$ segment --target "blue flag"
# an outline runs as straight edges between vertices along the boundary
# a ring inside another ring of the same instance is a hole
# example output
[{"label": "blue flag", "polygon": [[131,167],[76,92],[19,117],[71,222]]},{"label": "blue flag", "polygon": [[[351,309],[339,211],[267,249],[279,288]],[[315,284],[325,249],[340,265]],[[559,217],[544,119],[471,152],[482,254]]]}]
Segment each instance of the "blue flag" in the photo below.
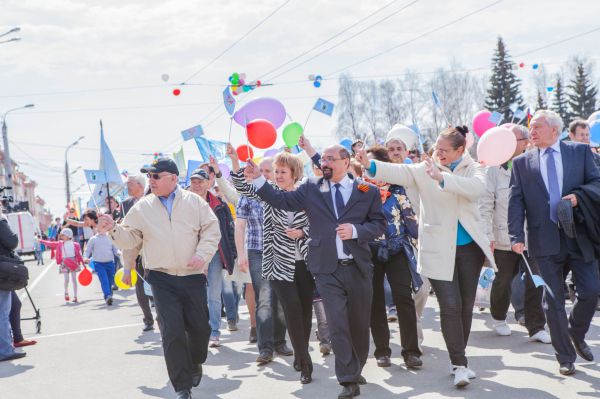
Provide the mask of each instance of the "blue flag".
[{"label": "blue flag", "polygon": [[211,154],[216,160],[221,160],[226,158],[227,143],[215,140],[211,140],[204,137],[198,137],[194,139],[204,162],[208,162]]},{"label": "blue flag", "polygon": [[202,159],[204,162],[208,162],[211,153],[211,149],[209,143],[207,139],[203,137],[196,137],[194,139],[201,155]]},{"label": "blue flag", "polygon": [[493,123],[496,125],[497,125],[502,121],[503,117],[504,116],[500,113],[495,111],[493,112],[492,112],[489,118],[488,117],[489,122]]},{"label": "blue flag", "polygon": [[[122,176],[111,151],[105,139],[102,122],[100,120],[100,161],[98,170],[102,171],[104,175],[104,179],[103,183],[97,182],[92,195],[94,198],[89,200],[87,206],[91,208],[95,207],[95,204],[102,206],[109,190],[111,196],[117,197],[122,193],[124,186]],[[108,190],[105,183],[109,183]]]},{"label": "blue flag", "polygon": [[315,104],[313,108],[313,109],[326,115],[331,116],[333,112],[334,108],[334,104],[328,101],[321,98],[319,98]]},{"label": "blue flag", "polygon": [[224,105],[227,111],[230,115],[233,115],[236,105],[236,101],[234,97],[232,96],[228,87],[227,86],[223,92],[223,97]]},{"label": "blue flag", "polygon": [[190,184],[190,177],[194,170],[195,170],[200,167],[200,165],[204,163],[205,162],[194,160],[188,160],[187,165],[187,173],[185,183],[186,186]]},{"label": "blue flag", "polygon": [[88,185],[89,184],[103,184],[107,183],[106,176],[103,170],[92,170],[84,169],[85,177]]},{"label": "blue flag", "polygon": [[200,137],[204,135],[203,129],[201,125],[198,125],[191,128],[185,130],[181,132],[182,137],[184,141],[190,140],[194,138]]},{"label": "blue flag", "polygon": [[432,91],[432,96],[434,104],[439,108],[441,108],[441,103],[435,91]]},{"label": "blue flag", "polygon": [[526,116],[526,115],[525,111],[520,109],[516,109],[514,112],[514,118],[518,119],[516,120],[521,120],[525,118]]}]

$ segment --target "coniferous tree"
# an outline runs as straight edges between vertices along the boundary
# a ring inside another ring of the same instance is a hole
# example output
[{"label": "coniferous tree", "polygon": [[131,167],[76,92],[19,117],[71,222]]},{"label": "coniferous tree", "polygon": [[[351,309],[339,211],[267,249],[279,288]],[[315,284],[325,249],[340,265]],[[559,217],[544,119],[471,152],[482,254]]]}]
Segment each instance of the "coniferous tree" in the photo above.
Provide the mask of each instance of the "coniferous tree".
[{"label": "coniferous tree", "polygon": [[543,110],[547,109],[548,106],[546,101],[545,96],[544,97],[539,89],[537,92],[536,110],[545,109]]},{"label": "coniferous tree", "polygon": [[556,79],[556,83],[554,89],[554,94],[553,103],[551,109],[557,113],[558,113],[562,120],[565,127],[569,124],[571,119],[571,115],[568,108],[568,104],[566,94],[564,91],[564,89],[560,75],[557,75]]},{"label": "coniferous tree", "polygon": [[490,78],[490,86],[487,92],[485,103],[485,107],[491,111],[496,111],[504,115],[504,121],[510,121],[512,117],[511,105],[517,104],[519,108],[523,108],[523,100],[520,91],[520,80],[516,75],[514,71],[516,65],[512,60],[506,49],[505,44],[500,36],[498,39],[496,50],[492,59],[492,74]]},{"label": "coniferous tree", "polygon": [[571,117],[578,117],[586,119],[596,110],[596,98],[598,91],[596,87],[592,84],[592,80],[582,60],[576,60],[575,74],[568,87],[569,90],[567,94],[569,108]]}]

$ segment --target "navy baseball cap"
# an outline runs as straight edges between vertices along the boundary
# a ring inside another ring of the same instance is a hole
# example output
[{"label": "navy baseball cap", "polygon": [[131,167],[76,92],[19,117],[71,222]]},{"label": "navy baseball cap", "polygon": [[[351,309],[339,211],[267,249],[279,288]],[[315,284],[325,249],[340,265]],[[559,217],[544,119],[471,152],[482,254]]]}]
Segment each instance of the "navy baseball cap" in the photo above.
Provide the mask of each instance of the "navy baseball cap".
[{"label": "navy baseball cap", "polygon": [[174,174],[178,176],[179,175],[179,171],[177,166],[173,160],[167,157],[159,158],[154,160],[150,166],[145,167],[141,169],[141,173],[157,173],[166,172]]},{"label": "navy baseball cap", "polygon": [[193,171],[190,177],[190,179],[195,178],[203,179],[205,180],[209,180],[209,176],[207,172],[203,169],[200,169],[200,168]]}]

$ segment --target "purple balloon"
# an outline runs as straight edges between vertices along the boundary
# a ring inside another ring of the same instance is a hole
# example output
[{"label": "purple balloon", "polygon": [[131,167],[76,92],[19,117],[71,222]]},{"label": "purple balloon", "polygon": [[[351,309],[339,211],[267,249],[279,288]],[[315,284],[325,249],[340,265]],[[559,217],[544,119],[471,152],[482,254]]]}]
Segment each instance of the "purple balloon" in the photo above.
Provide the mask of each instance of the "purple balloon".
[{"label": "purple balloon", "polygon": [[279,149],[275,148],[271,149],[270,149],[266,151],[265,150],[264,157],[273,157],[279,153]]},{"label": "purple balloon", "polygon": [[219,163],[218,165],[224,179],[225,177],[225,179],[229,178],[231,171],[228,165],[223,163]]},{"label": "purple balloon", "polygon": [[253,100],[248,103],[237,111],[233,116],[234,120],[241,126],[245,128],[247,123],[257,119],[265,119],[271,122],[277,130],[284,122],[286,117],[286,111],[282,103],[276,99],[266,97]]}]

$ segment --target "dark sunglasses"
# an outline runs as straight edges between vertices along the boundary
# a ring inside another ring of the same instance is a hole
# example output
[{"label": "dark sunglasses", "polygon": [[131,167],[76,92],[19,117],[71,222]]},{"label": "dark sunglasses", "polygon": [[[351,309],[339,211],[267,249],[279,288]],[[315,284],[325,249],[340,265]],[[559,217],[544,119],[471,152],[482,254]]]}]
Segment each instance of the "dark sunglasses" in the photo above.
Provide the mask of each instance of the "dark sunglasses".
[{"label": "dark sunglasses", "polygon": [[172,174],[170,173],[166,173],[168,174],[161,175],[158,173],[147,173],[147,178],[150,179],[155,180],[159,180],[163,177],[170,175]]}]

